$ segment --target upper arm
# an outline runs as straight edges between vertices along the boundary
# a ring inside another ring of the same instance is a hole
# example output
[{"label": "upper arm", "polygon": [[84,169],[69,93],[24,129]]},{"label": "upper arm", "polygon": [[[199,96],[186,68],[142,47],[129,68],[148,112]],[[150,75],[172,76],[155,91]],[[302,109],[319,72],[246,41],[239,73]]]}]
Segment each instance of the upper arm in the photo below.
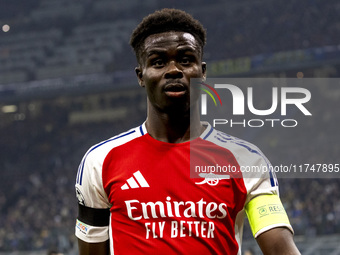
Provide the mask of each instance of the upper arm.
[{"label": "upper arm", "polygon": [[[245,183],[248,191],[245,208],[253,234],[257,241],[261,249],[265,255],[272,254],[278,255],[283,254],[300,254],[294,242],[293,237],[294,232],[279,196],[278,183],[274,172],[266,171],[261,167],[266,166],[269,171],[271,165],[267,158],[258,150],[256,151],[250,155],[255,158],[250,162],[251,157],[246,158],[247,161],[245,165],[254,165],[263,170],[263,171],[248,174],[249,179],[246,179]],[[256,156],[261,156],[256,158]]]},{"label": "upper arm", "polygon": [[286,228],[278,227],[280,228],[274,228],[263,233],[258,236],[256,240],[260,247],[264,255],[271,255],[273,254],[278,255],[282,254],[289,255],[299,255],[300,253],[295,244],[293,239],[293,235],[291,231]]},{"label": "upper arm", "polygon": [[78,239],[79,255],[108,255],[109,253],[109,242],[108,240],[103,242],[97,243],[89,243],[85,242],[80,239]]},{"label": "upper arm", "polygon": [[[90,248],[94,245],[95,246],[99,243],[105,243],[109,238],[110,205],[103,186],[102,179],[102,168],[103,156],[105,154],[90,150],[84,157],[80,165],[78,172],[76,184],[75,186],[79,205],[78,206],[78,215],[76,225],[76,235],[84,244],[80,247],[84,252],[86,248]],[[92,253],[80,253],[83,254],[90,254]]]}]

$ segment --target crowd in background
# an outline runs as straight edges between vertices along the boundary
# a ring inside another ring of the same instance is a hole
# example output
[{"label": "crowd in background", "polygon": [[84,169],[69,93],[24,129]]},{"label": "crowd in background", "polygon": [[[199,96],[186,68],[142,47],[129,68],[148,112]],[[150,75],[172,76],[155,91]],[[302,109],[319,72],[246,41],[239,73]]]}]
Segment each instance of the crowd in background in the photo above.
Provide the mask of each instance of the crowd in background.
[{"label": "crowd in background", "polygon": [[130,69],[135,60],[134,55],[128,43],[130,32],[145,15],[163,7],[179,7],[191,13],[205,25],[208,37],[204,56],[206,61],[212,61],[294,50],[328,46],[335,46],[339,44],[340,24],[338,17],[340,6],[338,0],[306,0],[272,1],[268,0],[239,2],[234,0],[224,1],[219,0],[211,1],[185,1],[173,0],[167,3],[154,0],[150,0],[142,3],[138,1],[120,1],[115,4],[106,0],[91,1],[85,0],[80,2],[61,0],[55,0],[43,1],[33,0],[22,2],[16,0],[6,4],[6,8],[0,8],[0,22],[11,24],[11,29],[0,36],[0,83],[25,81],[91,73],[109,73],[114,71]]},{"label": "crowd in background", "polygon": [[[141,113],[140,108],[133,108],[124,119],[114,122],[91,123],[70,125],[68,119],[69,113],[73,110],[79,110],[79,106],[72,104],[72,108],[62,108],[46,101],[43,106],[43,110],[39,116],[32,119],[28,118],[22,121],[16,121],[1,130],[1,149],[0,160],[1,164],[0,193],[0,251],[23,250],[35,250],[53,248],[62,251],[67,251],[72,248],[75,240],[74,232],[75,222],[77,215],[77,202],[74,189],[75,177],[81,158],[90,146],[124,131],[145,120],[145,114]],[[135,100],[136,106],[138,98],[131,97],[127,98],[122,97],[114,102],[114,106],[131,105],[129,99]]]}]

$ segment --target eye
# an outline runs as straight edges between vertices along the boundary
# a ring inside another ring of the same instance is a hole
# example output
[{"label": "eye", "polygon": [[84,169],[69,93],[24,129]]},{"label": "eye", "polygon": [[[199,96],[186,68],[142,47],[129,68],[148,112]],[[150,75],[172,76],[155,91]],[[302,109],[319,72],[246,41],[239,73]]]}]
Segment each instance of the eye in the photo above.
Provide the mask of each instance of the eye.
[{"label": "eye", "polygon": [[189,65],[191,62],[191,58],[189,57],[185,57],[181,58],[181,64],[184,65]]},{"label": "eye", "polygon": [[152,61],[152,66],[159,67],[163,67],[164,65],[164,61],[161,59],[156,59]]}]

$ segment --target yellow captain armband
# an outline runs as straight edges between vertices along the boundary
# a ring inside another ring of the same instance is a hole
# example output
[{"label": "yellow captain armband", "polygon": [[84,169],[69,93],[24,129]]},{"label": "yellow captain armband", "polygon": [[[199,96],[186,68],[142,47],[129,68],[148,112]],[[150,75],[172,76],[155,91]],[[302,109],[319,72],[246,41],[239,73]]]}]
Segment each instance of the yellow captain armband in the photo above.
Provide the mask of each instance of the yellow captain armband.
[{"label": "yellow captain armband", "polygon": [[253,235],[256,238],[262,233],[272,228],[279,227],[288,227],[293,233],[293,230],[291,226],[287,215],[284,208],[278,195],[273,194],[269,195],[261,195],[254,198],[246,205],[245,209],[250,225]]}]

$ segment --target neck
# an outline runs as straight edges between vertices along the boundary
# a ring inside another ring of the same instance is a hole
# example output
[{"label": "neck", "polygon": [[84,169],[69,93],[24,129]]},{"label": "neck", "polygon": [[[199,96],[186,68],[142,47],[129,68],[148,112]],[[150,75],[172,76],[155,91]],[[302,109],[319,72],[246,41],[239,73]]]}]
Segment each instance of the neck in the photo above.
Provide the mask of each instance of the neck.
[{"label": "neck", "polygon": [[171,143],[179,143],[188,141],[199,137],[204,130],[204,128],[200,121],[199,114],[198,110],[193,113],[188,112],[180,113],[167,113],[158,111],[152,107],[148,107],[148,117],[146,121],[146,127],[150,135],[154,138],[160,141]]}]

